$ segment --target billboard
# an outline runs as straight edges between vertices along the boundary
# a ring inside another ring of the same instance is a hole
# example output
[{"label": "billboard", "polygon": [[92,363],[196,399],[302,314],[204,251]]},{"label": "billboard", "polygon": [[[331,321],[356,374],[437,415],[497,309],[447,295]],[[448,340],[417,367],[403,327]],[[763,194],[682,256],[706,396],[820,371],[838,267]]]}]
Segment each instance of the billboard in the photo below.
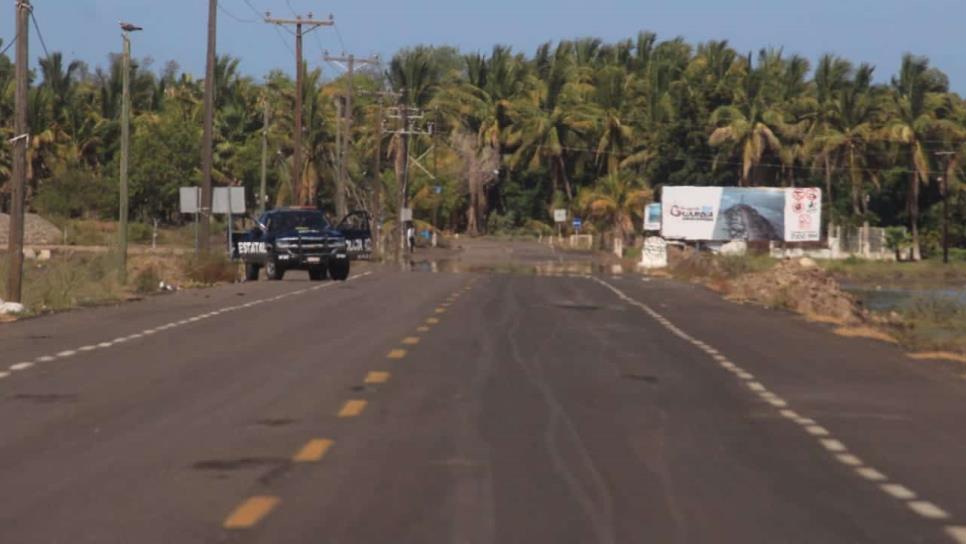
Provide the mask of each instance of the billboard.
[{"label": "billboard", "polygon": [[756,241],[760,240],[815,241],[820,240],[821,212],[821,190],[816,188],[788,188],[684,187],[671,186],[662,188],[662,237],[673,239],[717,241],[740,240]]}]

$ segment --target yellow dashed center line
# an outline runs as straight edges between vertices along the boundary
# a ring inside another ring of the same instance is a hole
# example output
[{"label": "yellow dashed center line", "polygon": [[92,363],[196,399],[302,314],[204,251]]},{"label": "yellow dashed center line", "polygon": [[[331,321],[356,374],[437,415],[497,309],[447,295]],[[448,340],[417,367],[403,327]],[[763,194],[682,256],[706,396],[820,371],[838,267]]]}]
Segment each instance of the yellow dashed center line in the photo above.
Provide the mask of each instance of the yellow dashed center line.
[{"label": "yellow dashed center line", "polygon": [[407,337],[402,340],[402,344],[409,345],[416,345],[420,342],[420,338],[418,337]]},{"label": "yellow dashed center line", "polygon": [[401,359],[405,357],[407,353],[407,351],[403,349],[393,349],[387,354],[387,358],[392,359]]},{"label": "yellow dashed center line", "polygon": [[421,333],[425,333],[430,331],[431,330],[430,327],[426,326],[419,326],[416,330]]},{"label": "yellow dashed center line", "polygon": [[376,371],[372,371],[367,374],[365,381],[366,384],[383,384],[387,382],[391,376],[389,372]]},{"label": "yellow dashed center line", "polygon": [[268,496],[256,496],[248,499],[234,510],[228,518],[224,521],[223,526],[226,529],[246,529],[255,525],[273,510],[281,500],[276,497]]},{"label": "yellow dashed center line", "polygon": [[313,439],[306,444],[293,458],[293,462],[316,462],[321,461],[333,444],[333,440],[323,439]]},{"label": "yellow dashed center line", "polygon": [[362,413],[367,405],[367,401],[363,400],[348,400],[343,406],[338,415],[341,418],[356,417]]},{"label": "yellow dashed center line", "polygon": [[437,307],[435,310],[435,313],[440,314],[445,313],[446,311],[446,309],[441,307]]},{"label": "yellow dashed center line", "polygon": [[433,317],[431,317],[426,319],[426,323],[432,325],[434,325],[440,323],[440,319]]}]

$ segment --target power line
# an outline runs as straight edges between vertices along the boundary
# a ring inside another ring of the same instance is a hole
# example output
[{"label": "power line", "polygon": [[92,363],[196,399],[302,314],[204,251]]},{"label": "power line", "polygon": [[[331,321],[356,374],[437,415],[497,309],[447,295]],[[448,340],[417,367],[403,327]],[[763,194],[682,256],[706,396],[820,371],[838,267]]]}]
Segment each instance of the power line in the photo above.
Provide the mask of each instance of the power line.
[{"label": "power line", "polygon": [[34,26],[37,32],[39,40],[45,53],[45,57],[49,58],[50,56],[48,51],[40,28],[36,18],[32,9],[31,9],[29,13]]},{"label": "power line", "polygon": [[260,12],[257,8],[254,7],[250,0],[243,0],[245,3],[252,11],[258,18],[262,18],[264,16],[264,12]]},{"label": "power line", "polygon": [[334,24],[333,27],[335,29],[337,37],[340,43],[341,48],[343,52],[347,50],[342,36],[338,26],[337,24]]},{"label": "power line", "polygon": [[4,55],[16,42],[19,37],[19,33],[14,36],[13,40],[6,45],[0,53],[0,55]]},{"label": "power line", "polygon": [[223,6],[221,2],[216,5],[221,12],[237,22],[242,23],[255,23],[259,20],[251,19],[245,19],[238,16],[233,13]]},{"label": "power line", "polygon": [[283,44],[292,54],[296,54],[294,50],[290,43],[286,41],[286,40],[280,29],[275,25],[274,29],[279,38],[283,43]]}]

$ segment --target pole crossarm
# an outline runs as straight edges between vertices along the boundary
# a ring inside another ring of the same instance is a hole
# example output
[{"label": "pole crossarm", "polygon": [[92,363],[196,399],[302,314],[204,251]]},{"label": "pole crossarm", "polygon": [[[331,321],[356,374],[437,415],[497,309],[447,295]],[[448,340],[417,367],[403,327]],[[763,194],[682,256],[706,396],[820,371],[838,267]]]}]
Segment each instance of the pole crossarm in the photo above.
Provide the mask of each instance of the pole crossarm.
[{"label": "pole crossarm", "polygon": [[309,14],[308,18],[297,17],[293,19],[272,18],[269,12],[263,19],[265,23],[282,26],[287,25],[303,25],[310,28],[306,31],[306,33],[319,27],[328,26],[333,26],[335,23],[334,18],[331,14],[327,20],[317,20],[312,18],[312,14]]}]

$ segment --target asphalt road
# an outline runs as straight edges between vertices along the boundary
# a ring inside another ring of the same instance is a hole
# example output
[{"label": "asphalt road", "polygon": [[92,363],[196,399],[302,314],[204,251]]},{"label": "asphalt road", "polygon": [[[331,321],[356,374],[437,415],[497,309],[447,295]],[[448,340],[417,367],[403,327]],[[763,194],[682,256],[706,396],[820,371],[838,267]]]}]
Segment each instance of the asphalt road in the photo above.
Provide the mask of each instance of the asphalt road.
[{"label": "asphalt road", "polygon": [[592,261],[531,244],[482,243],[413,265],[411,271],[365,266],[347,283],[313,283],[294,273],[284,282],[244,284],[158,297],[121,306],[80,311],[0,326],[0,542],[5,543],[540,543],[966,543],[966,385],[962,368],[915,362],[890,345],[839,337],[789,314],[730,304],[695,286],[602,273]]}]

